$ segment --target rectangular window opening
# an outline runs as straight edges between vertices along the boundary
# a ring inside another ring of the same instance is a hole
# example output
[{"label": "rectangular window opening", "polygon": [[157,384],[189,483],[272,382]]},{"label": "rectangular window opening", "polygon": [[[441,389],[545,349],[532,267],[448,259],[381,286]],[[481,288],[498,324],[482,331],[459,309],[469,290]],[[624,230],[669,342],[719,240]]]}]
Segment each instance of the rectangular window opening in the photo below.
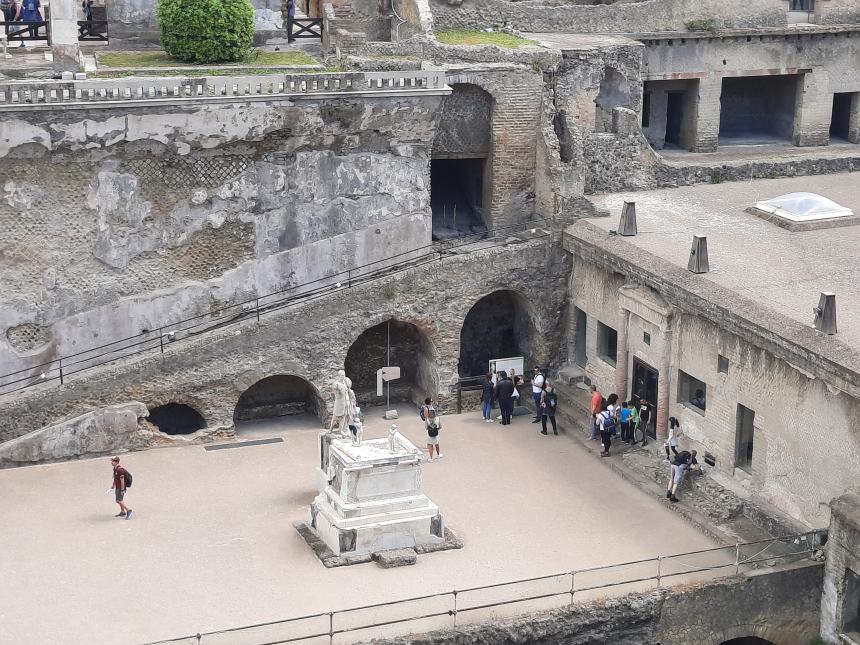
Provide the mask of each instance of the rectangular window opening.
[{"label": "rectangular window opening", "polygon": [[718,355],[718,372],[724,374],[728,374],[729,366],[729,359],[721,355]]},{"label": "rectangular window opening", "polygon": [[736,451],[735,466],[746,472],[750,471],[752,467],[754,438],[754,424],[755,412],[738,403],[736,418]]},{"label": "rectangular window opening", "polygon": [[651,341],[651,337],[650,333],[647,332],[643,332],[643,341],[645,344],[650,346]]},{"label": "rectangular window opening", "polygon": [[598,321],[598,355],[605,361],[613,366],[616,364],[617,350],[617,334],[616,330]]},{"label": "rectangular window opening", "polygon": [[699,413],[704,415],[706,408],[707,387],[705,383],[684,372],[679,370],[678,402]]},{"label": "rectangular window opening", "polygon": [[582,367],[586,366],[588,361],[587,350],[587,330],[588,318],[586,312],[578,308],[574,308],[575,322],[575,360],[578,365]]}]

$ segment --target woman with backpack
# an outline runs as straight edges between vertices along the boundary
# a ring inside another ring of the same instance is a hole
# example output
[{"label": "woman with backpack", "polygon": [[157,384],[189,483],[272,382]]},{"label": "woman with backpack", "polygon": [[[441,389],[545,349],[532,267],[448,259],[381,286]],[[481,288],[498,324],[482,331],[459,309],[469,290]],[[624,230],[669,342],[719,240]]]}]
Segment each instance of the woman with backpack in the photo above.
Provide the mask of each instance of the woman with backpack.
[{"label": "woman with backpack", "polygon": [[425,405],[422,407],[423,417],[427,434],[427,446],[430,462],[434,462],[434,448],[435,446],[436,459],[441,459],[444,455],[440,452],[439,439],[439,433],[442,426],[441,417],[432,405],[432,400],[429,396],[425,401]]},{"label": "woman with backpack", "polygon": [[612,438],[616,431],[617,423],[617,407],[618,395],[613,393],[607,400],[607,405],[598,416],[598,420],[602,442],[604,449],[600,454],[603,458],[609,456]]},{"label": "woman with backpack", "polygon": [[542,391],[540,395],[540,407],[542,414],[541,420],[542,426],[541,434],[547,435],[547,419],[550,419],[553,429],[554,435],[558,435],[555,416],[557,407],[557,395],[551,382],[545,379],[542,385]]}]

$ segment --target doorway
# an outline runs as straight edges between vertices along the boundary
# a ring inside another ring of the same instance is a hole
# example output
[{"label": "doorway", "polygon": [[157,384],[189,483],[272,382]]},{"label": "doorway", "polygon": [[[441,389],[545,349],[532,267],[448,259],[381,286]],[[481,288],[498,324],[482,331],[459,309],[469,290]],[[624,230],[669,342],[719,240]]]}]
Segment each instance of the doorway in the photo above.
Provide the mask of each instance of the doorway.
[{"label": "doorway", "polygon": [[853,95],[852,93],[834,93],[830,130],[830,140],[839,139],[847,141],[849,137],[851,106]]},{"label": "doorway", "polygon": [[578,366],[585,367],[588,361],[586,344],[587,334],[587,313],[578,308],[575,308],[575,323],[576,327],[575,342],[575,361]]},{"label": "doorway", "polygon": [[752,468],[754,433],[754,426],[755,412],[738,403],[736,417],[736,453],[735,466],[746,472],[750,472]]},{"label": "doorway", "polygon": [[431,159],[431,203],[433,240],[441,240],[483,233],[487,231],[484,219],[484,186],[485,158],[469,158],[449,159]]},{"label": "doorway", "polygon": [[684,92],[672,92],[667,94],[667,110],[666,125],[665,144],[677,147],[681,147],[681,135]]},{"label": "doorway", "polygon": [[632,395],[637,397],[641,400],[643,399],[649,403],[651,410],[649,421],[645,429],[646,434],[652,438],[656,438],[656,425],[658,390],[658,371],[635,357],[633,363],[632,387],[631,391]]}]

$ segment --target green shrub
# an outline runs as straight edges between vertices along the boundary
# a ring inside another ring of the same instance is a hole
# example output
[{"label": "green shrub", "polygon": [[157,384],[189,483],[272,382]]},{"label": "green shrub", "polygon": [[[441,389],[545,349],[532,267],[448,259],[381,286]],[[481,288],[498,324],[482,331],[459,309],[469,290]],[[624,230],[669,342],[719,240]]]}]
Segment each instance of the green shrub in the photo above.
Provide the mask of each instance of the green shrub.
[{"label": "green shrub", "polygon": [[696,19],[686,22],[685,26],[688,31],[695,32],[716,32],[716,24],[714,18],[709,18],[707,19]]},{"label": "green shrub", "polygon": [[157,14],[161,29],[162,45],[169,55],[177,60],[188,63],[216,63],[241,61],[247,56],[252,42],[254,30],[254,9],[248,0],[158,0]]}]

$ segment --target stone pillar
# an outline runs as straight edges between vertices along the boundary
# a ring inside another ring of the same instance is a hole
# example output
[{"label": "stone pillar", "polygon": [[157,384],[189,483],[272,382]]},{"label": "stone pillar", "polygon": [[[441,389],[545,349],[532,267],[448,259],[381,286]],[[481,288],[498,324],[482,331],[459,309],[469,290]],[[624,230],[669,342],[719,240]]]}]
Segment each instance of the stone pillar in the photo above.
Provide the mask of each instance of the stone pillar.
[{"label": "stone pillar", "polygon": [[817,67],[812,71],[799,76],[797,86],[793,138],[795,146],[816,146],[828,144],[833,102],[833,95],[829,88],[829,76],[826,70]]},{"label": "stone pillar", "polygon": [[620,401],[624,401],[627,397],[628,351],[628,330],[630,314],[629,310],[622,308],[619,311],[617,337],[616,359],[614,391],[618,396]]},{"label": "stone pillar", "polygon": [[55,73],[70,72],[78,72],[82,70],[82,65],[78,37],[77,13],[78,3],[74,0],[51,0],[49,22],[51,47],[53,58],[53,69]]},{"label": "stone pillar", "polygon": [[835,644],[842,642],[839,635],[849,630],[857,630],[858,605],[860,592],[860,493],[847,493],[831,502],[831,520],[826,548],[826,554],[823,589],[821,603],[821,634],[826,643]]},{"label": "stone pillar", "polygon": [[848,141],[855,144],[860,143],[860,92],[855,92],[852,96],[850,107]]},{"label": "stone pillar", "polygon": [[686,93],[683,107],[685,116],[682,123],[681,145],[695,152],[712,152],[717,150],[719,134],[721,105],[720,100],[722,89],[722,77],[717,75],[710,75],[699,80],[697,86]]},{"label": "stone pillar", "polygon": [[670,406],[670,383],[672,332],[669,328],[662,331],[663,338],[662,351],[660,357],[658,369],[658,376],[657,411],[655,423],[656,436],[658,440],[665,440],[668,434],[669,404]]}]

